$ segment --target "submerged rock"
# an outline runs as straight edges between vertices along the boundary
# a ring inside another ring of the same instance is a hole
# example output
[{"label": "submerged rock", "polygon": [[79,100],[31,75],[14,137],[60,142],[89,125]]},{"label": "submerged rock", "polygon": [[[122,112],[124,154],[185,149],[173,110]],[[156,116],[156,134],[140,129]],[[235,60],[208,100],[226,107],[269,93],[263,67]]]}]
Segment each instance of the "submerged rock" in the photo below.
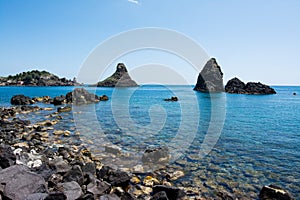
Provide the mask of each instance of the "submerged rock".
[{"label": "submerged rock", "polygon": [[224,91],[223,78],[223,74],[220,67],[216,61],[216,59],[215,58],[211,58],[205,65],[198,77],[198,78],[195,88],[194,86],[194,90],[204,92],[222,92]]},{"label": "submerged rock", "polygon": [[228,93],[243,94],[276,94],[276,91],[272,88],[271,87],[266,85],[259,82],[258,83],[254,82],[249,82],[246,84],[237,78],[236,77],[228,81],[225,87],[225,91]]},{"label": "submerged rock", "polygon": [[97,83],[97,87],[135,87],[139,85],[133,80],[131,78],[127,70],[125,65],[122,63],[118,63],[115,73],[109,77],[102,81]]},{"label": "submerged rock", "polygon": [[159,163],[164,163],[169,161],[170,157],[169,152],[167,147],[157,147],[159,148],[154,148],[145,150],[145,151],[142,157],[142,162],[145,163],[152,163],[150,164]]},{"label": "submerged rock", "polygon": [[22,94],[18,95],[16,95],[11,98],[11,104],[14,105],[26,105],[33,104],[34,102],[31,98]]},{"label": "submerged rock", "polygon": [[259,198],[262,200],[271,200],[269,199],[276,200],[295,200],[290,193],[283,189],[277,186],[273,185],[268,185],[270,186],[264,186],[261,190],[259,196]]}]

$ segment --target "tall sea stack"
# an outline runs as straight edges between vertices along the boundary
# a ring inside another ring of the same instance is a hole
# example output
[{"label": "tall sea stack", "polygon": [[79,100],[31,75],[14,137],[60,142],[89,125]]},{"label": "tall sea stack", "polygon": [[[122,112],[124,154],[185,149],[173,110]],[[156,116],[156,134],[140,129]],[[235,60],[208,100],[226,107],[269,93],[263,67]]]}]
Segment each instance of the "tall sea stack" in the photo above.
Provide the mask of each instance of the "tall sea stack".
[{"label": "tall sea stack", "polygon": [[216,59],[215,58],[211,58],[205,65],[198,77],[197,83],[194,89],[194,90],[202,92],[222,92],[224,91],[223,78],[223,74],[220,67],[216,61]]},{"label": "tall sea stack", "polygon": [[115,73],[109,77],[102,81],[97,83],[97,87],[135,87],[139,85],[135,82],[135,81],[131,79],[125,65],[122,63],[118,63]]}]

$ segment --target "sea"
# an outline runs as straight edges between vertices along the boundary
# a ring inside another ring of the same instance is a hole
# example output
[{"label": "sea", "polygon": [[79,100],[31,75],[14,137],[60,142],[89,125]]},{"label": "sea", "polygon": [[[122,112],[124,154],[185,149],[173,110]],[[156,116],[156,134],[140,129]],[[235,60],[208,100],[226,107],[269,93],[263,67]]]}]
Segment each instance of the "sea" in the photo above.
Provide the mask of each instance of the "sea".
[{"label": "sea", "polygon": [[[62,121],[54,126],[58,129],[69,130],[73,133],[80,132],[82,139],[95,155],[99,155],[105,164],[115,165],[121,168],[129,168],[140,169],[143,165],[141,159],[146,149],[161,147],[167,147],[170,158],[167,164],[154,164],[143,170],[161,170],[165,165],[171,169],[183,171],[185,176],[175,181],[178,185],[187,186],[197,186],[200,192],[208,196],[215,196],[217,191],[225,191],[251,199],[257,199],[260,189],[265,185],[273,184],[288,190],[296,199],[300,199],[300,86],[272,86],[278,93],[274,95],[253,95],[218,93],[202,93],[193,91],[193,86],[169,85],[143,85],[138,87],[128,88],[106,88],[84,87],[89,91],[98,95],[107,95],[111,100],[97,103],[79,106],[73,106],[73,111],[69,113],[62,113]],[[13,95],[20,94],[33,97],[49,96],[53,97],[61,95],[73,90],[75,87],[0,87],[0,107],[10,107],[10,99]],[[30,114],[19,117],[29,119],[33,123],[38,122],[51,111],[45,111],[36,115]],[[105,152],[105,146],[110,146],[122,151],[122,156],[108,156]],[[173,96],[178,97],[179,101],[164,101]],[[56,107],[50,104],[37,103],[42,107]]]}]

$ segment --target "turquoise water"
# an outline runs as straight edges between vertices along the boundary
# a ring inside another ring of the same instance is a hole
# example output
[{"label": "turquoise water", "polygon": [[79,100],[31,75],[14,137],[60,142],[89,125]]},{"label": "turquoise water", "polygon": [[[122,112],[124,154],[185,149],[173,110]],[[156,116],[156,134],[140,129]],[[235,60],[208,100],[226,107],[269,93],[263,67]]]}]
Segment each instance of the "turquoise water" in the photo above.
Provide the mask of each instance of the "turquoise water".
[{"label": "turquoise water", "polygon": [[[178,181],[179,185],[198,184],[200,189],[203,193],[212,194],[217,190],[225,190],[244,197],[256,198],[262,186],[271,183],[287,189],[298,199],[300,199],[300,112],[300,87],[276,86],[277,94],[264,96],[228,94],[205,94],[192,91],[192,86],[143,86],[141,87],[115,90],[111,88],[87,88],[92,92],[101,95],[105,94],[112,98],[107,102],[101,102],[95,105],[89,105],[73,108],[74,113],[66,114],[61,122],[57,125],[64,129],[74,129],[74,125],[81,132],[82,137],[93,142],[89,144],[92,150],[99,154],[103,153],[103,145],[110,143],[119,146],[123,151],[129,154],[132,162],[126,161],[130,164],[139,164],[138,158],[148,146],[167,146],[171,149],[173,158],[170,166],[184,171],[186,176]],[[10,97],[16,94],[24,94],[31,97],[48,95],[52,97],[70,92],[74,87],[0,87],[0,106],[9,106]],[[206,156],[199,156],[202,148],[203,143],[213,147]],[[166,102],[162,99],[178,96],[179,102]],[[208,143],[205,139],[212,126],[213,131]],[[74,114],[75,124],[70,122]],[[115,162],[109,158],[108,162]],[[294,96],[295,91],[298,95]],[[119,161],[114,158],[116,163]]]}]

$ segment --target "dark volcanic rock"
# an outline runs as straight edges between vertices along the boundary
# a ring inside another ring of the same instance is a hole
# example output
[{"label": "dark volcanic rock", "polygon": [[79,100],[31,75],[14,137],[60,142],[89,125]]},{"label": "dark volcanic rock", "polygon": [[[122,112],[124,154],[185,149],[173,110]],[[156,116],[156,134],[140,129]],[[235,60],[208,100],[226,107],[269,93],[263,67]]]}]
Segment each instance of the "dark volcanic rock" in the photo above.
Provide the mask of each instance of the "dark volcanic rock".
[{"label": "dark volcanic rock", "polygon": [[5,197],[16,200],[25,200],[28,195],[36,193],[42,193],[46,192],[47,189],[46,184],[44,180],[41,176],[30,171],[26,166],[20,165],[15,165],[0,171],[0,184],[5,186],[3,191],[1,191]]},{"label": "dark volcanic rock", "polygon": [[16,161],[16,157],[13,152],[10,146],[1,144],[0,147],[0,166],[2,169],[7,168],[15,164]]},{"label": "dark volcanic rock", "polygon": [[94,103],[99,102],[97,95],[93,94],[89,92],[83,88],[75,88],[74,91],[67,93],[66,96],[67,103],[72,103],[77,105],[90,103]]},{"label": "dark volcanic rock", "polygon": [[118,63],[115,73],[106,79],[102,81],[97,83],[97,87],[135,87],[139,85],[134,81],[131,78],[124,64],[122,63]]},{"label": "dark volcanic rock", "polygon": [[225,87],[225,91],[228,93],[243,94],[276,94],[276,91],[272,88],[259,82],[258,83],[252,82],[250,82],[246,84],[237,78],[232,78],[234,79],[229,80]]},{"label": "dark volcanic rock", "polygon": [[20,95],[16,95],[11,98],[11,104],[14,105],[26,105],[33,104],[34,102],[30,97],[22,95],[21,93]]},{"label": "dark volcanic rock", "polygon": [[53,104],[56,105],[63,105],[61,104],[65,103],[65,102],[66,99],[64,95],[60,95],[62,96],[58,96],[53,99]]},{"label": "dark volcanic rock", "polygon": [[277,186],[273,185],[268,185],[270,186],[264,186],[261,190],[259,196],[260,199],[263,200],[294,200],[294,199],[291,194],[283,189]]},{"label": "dark volcanic rock", "polygon": [[197,83],[194,89],[194,90],[204,92],[222,92],[224,91],[223,80],[223,74],[220,67],[216,61],[216,59],[215,58],[211,58],[206,64],[200,73],[198,77]]},{"label": "dark volcanic rock", "polygon": [[178,101],[178,97],[174,96],[173,97],[165,99],[163,100],[166,101],[172,101],[173,102]]},{"label": "dark volcanic rock", "polygon": [[160,192],[159,192],[154,195],[153,196],[150,200],[169,200],[167,196],[166,192],[162,191]]},{"label": "dark volcanic rock", "polygon": [[128,185],[129,183],[131,178],[127,173],[120,170],[115,170],[107,166],[103,166],[100,170],[97,171],[97,178],[102,179],[105,181],[106,181],[112,185],[113,186],[117,186],[124,187]]},{"label": "dark volcanic rock", "polygon": [[174,187],[170,187],[162,185],[157,185],[153,187],[153,193],[156,194],[163,191],[164,192],[165,192],[168,198],[168,199],[173,200],[181,199],[185,196],[185,192],[182,190],[178,188]]}]

